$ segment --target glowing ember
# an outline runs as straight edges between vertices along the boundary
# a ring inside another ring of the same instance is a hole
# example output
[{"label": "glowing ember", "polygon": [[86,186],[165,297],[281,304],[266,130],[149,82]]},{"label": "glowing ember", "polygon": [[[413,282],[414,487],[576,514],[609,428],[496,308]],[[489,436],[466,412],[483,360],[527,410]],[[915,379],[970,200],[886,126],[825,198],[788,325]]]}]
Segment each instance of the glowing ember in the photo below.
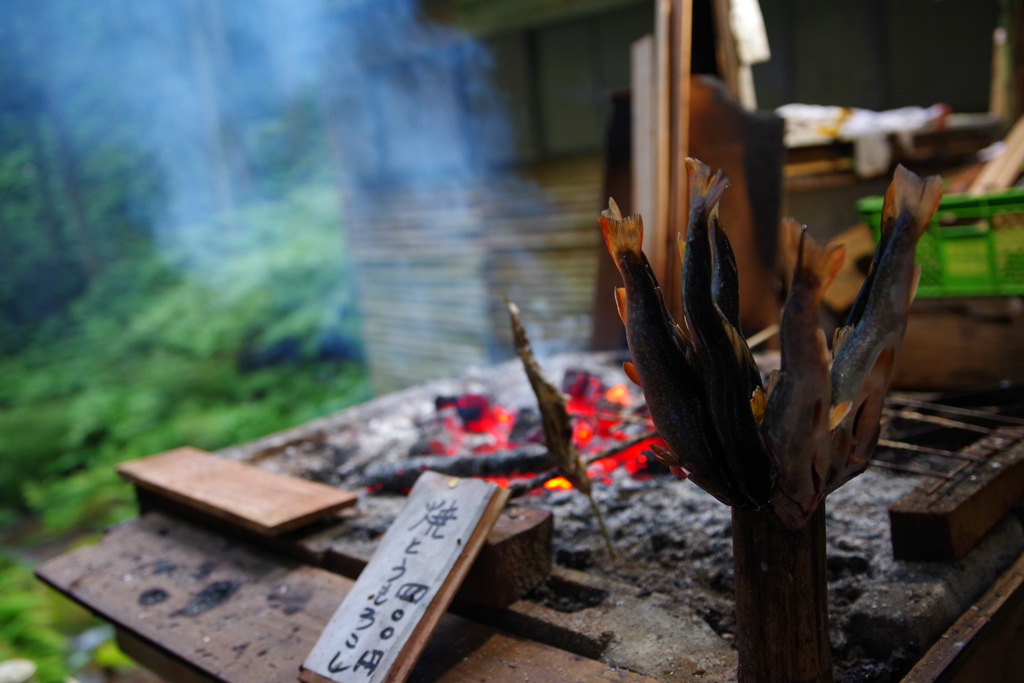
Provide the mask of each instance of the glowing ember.
[{"label": "glowing ember", "polygon": [[583,447],[590,443],[594,435],[594,429],[588,422],[578,419],[574,422],[574,430],[573,439],[577,447]]},{"label": "glowing ember", "polygon": [[[543,432],[534,411],[527,410],[520,412],[497,404],[488,396],[470,393],[459,396],[445,396],[436,398],[436,414],[424,427],[426,434],[421,452],[436,455],[485,455],[543,441]],[[567,408],[574,421],[573,440],[584,459],[629,439],[640,430],[654,428],[647,414],[630,410],[634,400],[632,385],[622,384],[606,387],[597,375],[579,370],[568,370],[564,376],[561,388],[569,398]],[[655,460],[648,453],[652,445],[665,445],[658,436],[619,451],[613,456],[591,463],[587,473],[599,482],[610,483],[610,474],[621,466],[634,478],[648,477]],[[502,487],[509,487],[510,481],[530,479],[536,473],[522,472],[509,477],[486,477]],[[557,476],[545,483],[544,488],[551,490],[572,489],[570,481]]]},{"label": "glowing ember", "polygon": [[624,384],[617,384],[608,389],[605,393],[605,399],[611,403],[623,406],[629,406],[631,399],[629,388]]}]

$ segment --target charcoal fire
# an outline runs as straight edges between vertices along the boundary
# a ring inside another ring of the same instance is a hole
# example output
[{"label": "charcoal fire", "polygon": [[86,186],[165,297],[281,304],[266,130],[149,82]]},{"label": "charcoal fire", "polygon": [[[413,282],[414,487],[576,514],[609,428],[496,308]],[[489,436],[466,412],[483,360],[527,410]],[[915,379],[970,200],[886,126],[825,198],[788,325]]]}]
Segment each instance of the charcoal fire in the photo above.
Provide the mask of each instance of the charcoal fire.
[{"label": "charcoal fire", "polygon": [[583,475],[572,481],[559,470],[540,416],[533,409],[502,406],[490,396],[475,392],[437,396],[434,400],[435,413],[419,424],[420,436],[401,462],[374,462],[367,467],[363,483],[371,493],[403,493],[408,491],[422,472],[428,469],[457,476],[483,478],[510,489],[513,497],[526,495],[540,488],[554,490],[578,488],[586,491],[592,478],[606,479],[611,472],[621,467],[634,477],[645,477],[664,468],[646,456],[650,448],[662,444],[642,404],[636,406],[631,390],[624,384],[605,385],[600,377],[586,370],[569,368],[565,371],[560,391],[552,386],[551,391],[565,395],[570,444],[555,448],[572,449],[580,458]]}]

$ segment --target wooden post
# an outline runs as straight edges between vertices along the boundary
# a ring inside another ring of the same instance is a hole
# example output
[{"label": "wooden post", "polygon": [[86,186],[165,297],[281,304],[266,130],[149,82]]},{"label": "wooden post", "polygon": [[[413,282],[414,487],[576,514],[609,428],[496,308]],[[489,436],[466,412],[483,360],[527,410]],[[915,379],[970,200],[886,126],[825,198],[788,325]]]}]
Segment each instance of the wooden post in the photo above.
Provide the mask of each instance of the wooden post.
[{"label": "wooden post", "polygon": [[828,683],[833,680],[828,625],[825,537],[825,512],[823,503],[803,530],[794,532],[785,527],[773,511],[752,511],[732,508],[732,528],[736,597],[737,641],[739,658],[738,679],[739,683]]}]

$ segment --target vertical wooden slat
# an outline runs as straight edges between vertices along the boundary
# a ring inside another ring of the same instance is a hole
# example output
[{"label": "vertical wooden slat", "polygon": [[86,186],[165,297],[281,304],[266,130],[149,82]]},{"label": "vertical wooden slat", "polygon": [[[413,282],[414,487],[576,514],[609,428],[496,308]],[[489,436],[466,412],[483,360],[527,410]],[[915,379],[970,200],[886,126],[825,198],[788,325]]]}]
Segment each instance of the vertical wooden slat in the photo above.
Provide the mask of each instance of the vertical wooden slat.
[{"label": "vertical wooden slat", "polygon": [[666,254],[663,246],[667,240],[669,217],[670,173],[670,68],[670,30],[673,0],[661,0],[658,4],[655,20],[656,30],[656,86],[655,101],[656,111],[655,134],[655,155],[654,159],[656,179],[655,209],[651,241],[655,247],[649,254],[651,265],[657,278],[662,282],[666,272]]},{"label": "vertical wooden slat", "polygon": [[657,155],[657,217],[652,243],[659,246],[650,255],[652,267],[663,287],[666,303],[672,315],[682,320],[681,280],[680,265],[676,242],[678,233],[685,228],[688,198],[685,163],[689,145],[689,97],[692,39],[692,0],[665,0],[658,5],[656,19],[658,88],[656,151]]},{"label": "vertical wooden slat", "polygon": [[657,50],[654,37],[648,34],[631,45],[631,79],[632,167],[633,199],[631,213],[639,213],[645,221],[644,251],[649,254],[652,250],[650,242],[655,233],[658,195],[657,179],[658,133],[658,95],[656,58]]}]

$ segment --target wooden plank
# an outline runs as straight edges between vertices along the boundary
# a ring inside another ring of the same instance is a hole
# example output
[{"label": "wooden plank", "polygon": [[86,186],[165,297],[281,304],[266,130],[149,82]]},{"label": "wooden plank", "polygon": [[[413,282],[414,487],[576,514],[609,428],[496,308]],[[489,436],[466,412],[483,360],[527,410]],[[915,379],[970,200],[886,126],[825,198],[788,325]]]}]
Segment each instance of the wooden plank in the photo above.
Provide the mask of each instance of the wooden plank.
[{"label": "wooden plank", "polygon": [[1024,163],[1024,115],[1014,125],[1005,139],[1005,148],[1000,155],[988,162],[977,178],[970,186],[968,193],[974,195],[1005,190],[1011,187],[1021,173],[1021,168]]},{"label": "wooden plank", "polygon": [[861,223],[835,236],[829,243],[844,245],[846,257],[843,265],[835,279],[823,295],[823,302],[828,309],[834,312],[842,312],[848,310],[853,304],[865,280],[865,275],[857,265],[865,259],[869,260],[875,249],[875,241],[870,228],[866,225]]},{"label": "wooden plank", "polygon": [[155,512],[111,530],[99,545],[78,548],[43,565],[36,572],[41,579],[142,642],[155,645],[213,680],[244,681],[295,681],[302,659],[352,582],[325,571],[301,566]]},{"label": "wooden plank", "polygon": [[[198,674],[197,680],[273,683],[296,680],[299,665],[352,584],[350,580],[320,569],[302,566],[158,513],[152,513],[110,531],[99,545],[78,548],[43,565],[36,573],[44,581],[128,633],[132,653],[153,650],[144,661],[157,667],[162,658],[184,666],[174,669]],[[622,683],[640,683],[653,680],[487,627],[446,614],[409,680],[421,682],[522,681],[525,677],[558,683],[576,681],[618,681]],[[178,680],[171,670],[168,680]]]},{"label": "wooden plank", "polygon": [[897,389],[950,391],[955,390],[971,390],[1004,382],[1024,382],[1024,359],[1020,341],[1024,336],[1024,316],[1019,307],[1019,299],[1011,297],[919,298],[912,305],[903,346],[907,351],[897,357],[893,387]]},{"label": "wooden plank", "polygon": [[176,683],[214,683],[215,679],[198,670],[186,662],[175,657],[158,646],[147,642],[130,631],[124,628],[115,628],[115,637],[118,647],[129,657],[164,680]]},{"label": "wooden plank", "polygon": [[[657,161],[657,102],[656,49],[654,37],[649,35],[634,42],[631,49],[631,124],[632,128],[631,139],[632,192],[633,198],[631,213],[639,213],[654,229],[657,214],[657,183],[656,179]],[[652,253],[650,242],[655,233],[653,229],[645,230],[644,251]]]},{"label": "wooden plank", "polygon": [[678,231],[685,231],[689,208],[688,179],[685,160],[691,153],[690,137],[691,125],[691,69],[693,6],[693,0],[672,0],[669,33],[669,116],[667,208],[666,228],[662,234],[665,270],[659,277],[668,310],[677,321],[683,319],[681,268],[677,244]]},{"label": "wooden plank", "polygon": [[1024,650],[1019,646],[1024,633],[1024,555],[1008,568],[977,602],[962,615],[928,651],[903,679],[903,683],[945,683],[1006,682],[1019,680],[1024,667]]},{"label": "wooden plank", "polygon": [[231,522],[252,531],[270,536],[280,535],[329,516],[357,502],[356,494],[305,480],[277,475],[246,464],[219,457],[191,447],[183,447],[164,453],[124,463],[118,467],[118,473],[141,489],[197,508],[208,514]]},{"label": "wooden plank", "polygon": [[[1019,442],[1024,433],[1020,428],[1006,428],[1006,436],[987,437],[964,449],[964,453],[984,457],[986,461],[966,467],[954,480],[937,487],[930,482],[903,497],[889,508],[894,559],[913,561],[951,561],[961,558],[1024,497],[1024,443]],[[1007,448],[1016,439],[1016,444]]]}]

